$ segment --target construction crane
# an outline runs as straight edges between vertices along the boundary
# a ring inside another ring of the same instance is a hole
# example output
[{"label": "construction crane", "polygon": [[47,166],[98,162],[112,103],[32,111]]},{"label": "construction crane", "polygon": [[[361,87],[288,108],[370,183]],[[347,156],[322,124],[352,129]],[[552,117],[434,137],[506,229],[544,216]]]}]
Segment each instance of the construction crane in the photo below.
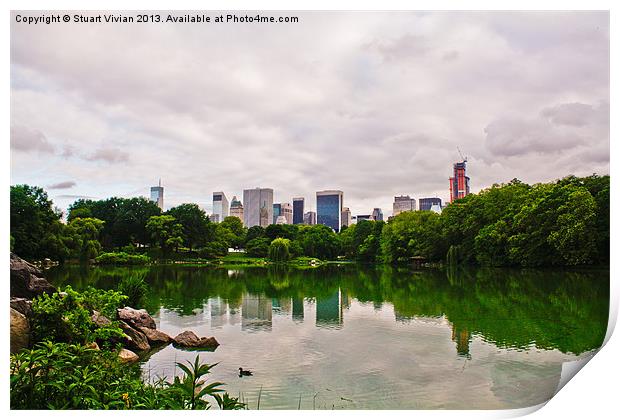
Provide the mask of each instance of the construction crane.
[{"label": "construction crane", "polygon": [[467,162],[467,156],[463,156],[463,155],[459,147],[457,145],[457,149],[460,155],[463,162]]}]

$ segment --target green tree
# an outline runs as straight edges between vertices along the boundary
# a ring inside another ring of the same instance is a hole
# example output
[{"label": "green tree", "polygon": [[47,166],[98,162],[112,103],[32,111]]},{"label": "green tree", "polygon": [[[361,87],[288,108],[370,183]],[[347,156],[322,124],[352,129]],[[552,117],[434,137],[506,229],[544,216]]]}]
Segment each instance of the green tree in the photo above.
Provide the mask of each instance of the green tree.
[{"label": "green tree", "polygon": [[268,254],[270,259],[275,262],[279,263],[288,261],[291,257],[289,249],[291,241],[289,239],[281,238],[275,238],[269,246]]},{"label": "green tree", "polygon": [[203,246],[209,239],[210,227],[210,221],[204,210],[200,209],[197,204],[190,204],[186,203],[172,208],[166,213],[173,216],[182,227],[183,231],[184,245],[188,247],[190,251],[195,247]]},{"label": "green tree", "polygon": [[146,226],[147,230],[150,234],[151,238],[151,244],[160,247],[164,255],[168,255],[173,249],[177,249],[183,242],[183,229],[181,224],[171,215],[164,215],[160,216],[151,216]]},{"label": "green tree", "polygon": [[100,233],[104,225],[104,221],[94,218],[75,218],[68,224],[67,229],[68,236],[73,236],[71,242],[73,255],[81,260],[88,260],[96,258],[101,253],[101,245],[99,241]]},{"label": "green tree", "polygon": [[253,239],[246,243],[245,247],[245,251],[248,256],[255,257],[266,257],[268,254],[270,242],[268,238],[263,237],[259,237]]},{"label": "green tree", "polygon": [[238,248],[242,247],[245,241],[246,231],[241,220],[235,216],[228,216],[217,226],[227,230],[229,232],[225,232],[229,235],[229,246],[233,248]]},{"label": "green tree", "polygon": [[335,259],[341,252],[340,239],[336,233],[329,227],[324,225],[314,225],[312,226],[300,226],[299,231],[298,242],[303,251],[304,255],[321,259]]},{"label": "green tree", "polygon": [[14,239],[14,252],[26,259],[35,259],[50,258],[63,261],[68,255],[68,249],[63,242],[64,229],[60,220],[63,213],[53,208],[53,202],[48,199],[47,193],[40,187],[25,185],[18,185],[10,187],[10,234]]}]

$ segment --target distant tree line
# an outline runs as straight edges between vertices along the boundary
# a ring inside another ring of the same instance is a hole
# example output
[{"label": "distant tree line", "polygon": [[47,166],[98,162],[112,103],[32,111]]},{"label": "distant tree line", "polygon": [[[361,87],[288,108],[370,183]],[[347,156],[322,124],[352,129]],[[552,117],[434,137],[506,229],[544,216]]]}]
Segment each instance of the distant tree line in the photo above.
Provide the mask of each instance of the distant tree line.
[{"label": "distant tree line", "polygon": [[554,182],[529,185],[515,179],[507,184],[495,185],[476,194],[471,194],[450,204],[439,214],[429,211],[404,212],[388,221],[361,221],[336,233],[327,226],[279,225],[244,227],[237,217],[227,217],[220,223],[212,223],[204,211],[196,204],[183,204],[163,212],[147,198],[111,198],[103,200],[77,200],[68,208],[67,223],[62,223],[62,213],[54,207],[43,189],[26,185],[11,186],[11,247],[18,255],[28,259],[93,259],[103,251],[149,252],[156,258],[181,253],[202,258],[212,258],[225,255],[229,248],[244,248],[247,255],[281,261],[303,256],[329,260],[341,257],[362,262],[406,263],[416,256],[431,262],[444,262],[450,264],[476,264],[488,266],[531,266],[605,264],[609,262],[609,176],[593,175],[581,178],[570,176]]}]

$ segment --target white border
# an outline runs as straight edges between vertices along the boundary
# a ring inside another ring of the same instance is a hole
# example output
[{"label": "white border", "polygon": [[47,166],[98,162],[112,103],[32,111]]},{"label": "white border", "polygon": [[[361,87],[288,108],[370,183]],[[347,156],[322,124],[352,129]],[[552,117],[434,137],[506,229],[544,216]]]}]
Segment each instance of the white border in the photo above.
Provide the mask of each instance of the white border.
[{"label": "white border", "polygon": [[[14,9],[71,9],[78,10],[147,9],[240,10],[435,10],[611,10],[611,115],[616,116],[618,94],[614,89],[618,69],[617,62],[618,52],[617,9],[613,10],[614,2],[605,0],[574,1],[568,0],[560,2],[538,0],[470,1],[466,2],[455,0],[431,1],[384,0],[380,2],[365,0],[352,1],[300,0],[293,2],[281,0],[213,0],[208,3],[196,0],[162,1],[144,1],[96,0],[86,3],[75,0],[62,0],[54,2],[54,7],[42,0],[8,0],[2,25],[4,65],[2,69],[3,78],[2,91],[5,105],[2,117],[4,131],[3,152],[5,170],[2,175],[5,188],[10,184],[9,121],[10,90],[9,49],[9,10]],[[543,419],[549,418],[582,419],[586,417],[605,418],[617,411],[618,357],[620,347],[617,337],[610,336],[618,314],[618,291],[615,264],[610,271],[611,285],[610,326],[605,345],[578,375],[576,379],[572,380],[543,408],[532,414],[530,418]],[[519,416],[541,407],[520,410],[494,411],[366,411],[329,413],[321,411],[319,415],[335,415],[339,417],[374,417],[378,415],[399,418],[499,418]],[[239,416],[281,418],[315,416],[314,412],[265,411],[261,412],[226,413],[212,411],[208,416]],[[615,180],[619,174],[613,163],[617,156],[618,146],[611,141],[611,172],[612,177],[611,214],[617,207],[618,190]],[[17,418],[43,415],[54,418],[83,417],[85,412],[50,412],[45,414],[28,412],[10,412],[11,417]],[[9,202],[7,189],[0,199],[4,222],[0,224],[0,239],[9,237]],[[8,265],[9,245],[6,239],[0,241],[0,255],[4,255],[6,271],[1,282],[6,297],[9,293]],[[119,415],[130,418],[143,418],[145,413],[132,412],[128,413],[92,412],[87,416],[106,417]],[[617,222],[611,218],[611,255],[617,255]],[[8,371],[0,368],[0,382],[8,386]],[[8,388],[2,396],[2,406],[8,411]],[[611,118],[611,139],[617,132],[617,121]],[[8,339],[6,339],[2,356],[8,365]],[[8,322],[3,322],[1,335],[8,338]],[[184,413],[184,417],[204,416],[205,413]],[[168,412],[155,415],[167,417],[173,413]]]}]

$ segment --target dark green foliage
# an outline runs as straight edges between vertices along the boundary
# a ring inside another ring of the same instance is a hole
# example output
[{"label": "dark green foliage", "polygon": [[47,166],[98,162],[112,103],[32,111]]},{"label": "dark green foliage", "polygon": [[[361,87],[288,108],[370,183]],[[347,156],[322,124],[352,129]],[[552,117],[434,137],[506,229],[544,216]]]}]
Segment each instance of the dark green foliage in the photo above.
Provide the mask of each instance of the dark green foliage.
[{"label": "dark green foliage", "polygon": [[300,226],[297,240],[305,256],[314,257],[326,260],[334,259],[340,254],[340,238],[332,229],[324,225],[314,225],[312,226]]},{"label": "dark green foliage", "polygon": [[17,185],[10,188],[10,233],[14,240],[13,248],[15,253],[26,259],[38,259],[49,258],[62,261],[69,256],[69,250],[64,241],[64,231],[62,223],[60,222],[61,214],[58,210],[54,209],[52,201],[48,199],[47,193],[42,188],[25,185]]},{"label": "dark green foliage", "polygon": [[274,262],[280,263],[289,261],[291,257],[289,249],[291,241],[289,239],[279,238],[275,238],[271,243],[268,250],[269,258]]},{"label": "dark green foliage", "polygon": [[245,241],[246,248],[248,243],[254,239],[266,237],[265,232],[265,228],[264,228],[260,226],[253,226],[248,229],[248,230],[246,234]]},{"label": "dark green foliage", "polygon": [[110,252],[108,253],[104,253],[98,256],[95,260],[96,264],[107,265],[144,265],[150,263],[151,259],[147,255],[139,254],[132,255],[125,252]]},{"label": "dark green foliage", "polygon": [[150,217],[160,215],[161,211],[155,203],[143,197],[132,198],[128,199],[113,197],[105,200],[89,200],[81,199],[76,201],[69,207],[68,218],[69,223],[75,218],[84,217],[94,217],[105,222],[101,235],[101,241],[104,248],[109,249],[115,247],[120,247],[130,244],[149,244],[150,236],[145,227]]},{"label": "dark green foliage", "polygon": [[200,209],[197,204],[188,204],[186,203],[170,209],[165,213],[174,217],[178,223],[182,226],[182,230],[183,244],[190,249],[202,246],[209,240],[212,233],[210,227],[210,221],[204,210]]},{"label": "dark green foliage", "polygon": [[258,237],[247,242],[245,247],[245,251],[248,256],[255,257],[266,257],[268,254],[270,242],[269,238],[263,237]]},{"label": "dark green foliage", "polygon": [[227,247],[236,248],[242,247],[245,241],[246,231],[241,220],[237,217],[233,216],[227,216],[222,222],[217,225],[215,239],[216,240],[220,239],[220,236],[224,237]]},{"label": "dark green foliage", "polygon": [[31,323],[33,342],[48,340],[60,342],[84,344],[96,341],[106,341],[111,338],[120,338],[124,335],[115,320],[110,325],[99,327],[91,320],[92,311],[97,311],[111,320],[116,319],[116,308],[121,307],[126,297],[119,292],[99,290],[90,288],[80,294],[68,286],[63,292],[57,292],[50,296],[45,294],[33,300],[32,309],[33,313]]}]

